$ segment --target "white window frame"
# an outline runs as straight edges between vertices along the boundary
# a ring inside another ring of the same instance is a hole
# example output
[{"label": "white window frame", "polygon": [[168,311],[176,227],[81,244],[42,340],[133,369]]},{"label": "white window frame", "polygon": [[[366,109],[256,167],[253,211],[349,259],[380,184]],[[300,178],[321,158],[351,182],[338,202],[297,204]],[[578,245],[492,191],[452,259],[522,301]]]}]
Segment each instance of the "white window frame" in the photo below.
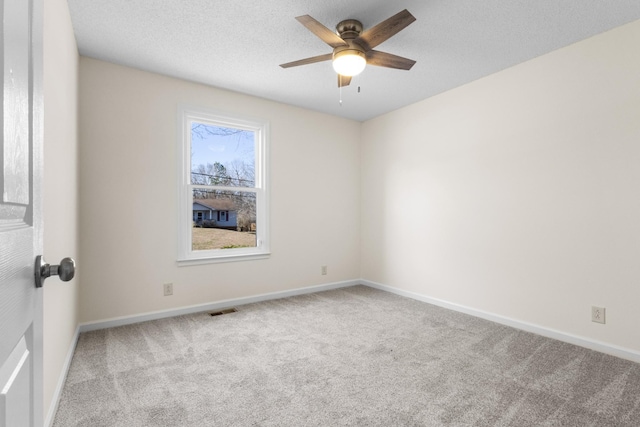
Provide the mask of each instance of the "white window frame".
[{"label": "white window frame", "polygon": [[[270,254],[269,245],[268,172],[269,122],[204,108],[183,105],[178,108],[178,144],[179,149],[178,160],[178,221],[178,255],[177,262],[179,266],[210,263],[251,260],[267,258]],[[191,184],[191,124],[194,122],[255,132],[255,187],[247,187],[204,186]],[[231,191],[243,191],[256,193],[256,247],[206,250],[192,251],[193,191],[195,187]]]}]

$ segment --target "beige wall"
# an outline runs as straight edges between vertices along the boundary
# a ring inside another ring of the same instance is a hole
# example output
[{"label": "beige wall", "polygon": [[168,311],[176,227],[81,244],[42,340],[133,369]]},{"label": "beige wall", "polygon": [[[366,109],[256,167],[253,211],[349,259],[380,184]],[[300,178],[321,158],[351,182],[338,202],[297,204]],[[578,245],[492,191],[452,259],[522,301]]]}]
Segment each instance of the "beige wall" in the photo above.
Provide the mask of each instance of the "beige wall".
[{"label": "beige wall", "polygon": [[[46,0],[44,4],[44,172],[43,192],[44,228],[44,254],[47,261],[55,265],[64,257],[70,256],[80,263],[78,246],[78,224],[77,157],[78,153],[77,118],[78,55],[66,0]],[[56,277],[47,278],[44,294],[44,413],[46,418],[51,406],[53,394],[63,372],[64,364],[74,337],[78,321],[78,276],[69,282],[63,283]]]},{"label": "beige wall", "polygon": [[[256,98],[81,57],[80,62],[80,226],[83,280],[81,294],[81,323],[236,298],[359,278],[359,159],[360,123],[317,113]],[[176,150],[177,138],[177,106],[183,103],[266,119],[270,122],[271,138],[271,193],[270,206],[272,255],[270,259],[183,267],[176,266],[177,217]],[[174,296],[163,297],[162,283],[174,283]],[[320,265],[328,265],[329,275],[320,276]]]},{"label": "beige wall", "polygon": [[[640,22],[635,22],[365,123],[362,134],[362,277],[385,285],[636,351],[640,350],[638,337],[640,289],[640,130]],[[593,304],[607,308],[607,325],[590,322],[590,309]]]}]

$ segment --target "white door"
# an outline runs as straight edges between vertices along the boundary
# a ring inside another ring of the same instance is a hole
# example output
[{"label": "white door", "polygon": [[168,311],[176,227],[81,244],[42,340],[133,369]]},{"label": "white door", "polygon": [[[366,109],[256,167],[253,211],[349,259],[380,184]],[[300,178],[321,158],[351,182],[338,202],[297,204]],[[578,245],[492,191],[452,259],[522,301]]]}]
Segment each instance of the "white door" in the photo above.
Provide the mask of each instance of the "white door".
[{"label": "white door", "polygon": [[0,0],[2,17],[1,41],[2,57],[3,101],[0,105],[3,131],[0,147],[0,189],[2,196],[0,203],[0,427],[42,426],[42,290],[36,288],[34,277],[34,259],[42,250],[42,232],[40,182],[42,171],[42,120],[43,116],[42,81],[42,0]]}]

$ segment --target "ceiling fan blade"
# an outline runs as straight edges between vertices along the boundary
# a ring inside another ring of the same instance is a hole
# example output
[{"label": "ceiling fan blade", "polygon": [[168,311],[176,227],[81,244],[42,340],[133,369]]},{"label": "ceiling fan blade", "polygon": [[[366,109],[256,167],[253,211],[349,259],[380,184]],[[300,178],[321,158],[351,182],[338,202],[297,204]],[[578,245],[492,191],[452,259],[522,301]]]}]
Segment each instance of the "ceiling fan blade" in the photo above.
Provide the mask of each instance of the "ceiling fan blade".
[{"label": "ceiling fan blade", "polygon": [[341,46],[349,46],[346,42],[334,32],[329,29],[325,26],[310,16],[308,15],[305,15],[294,18],[301,23],[310,31],[318,37],[323,41],[333,48]]},{"label": "ceiling fan blade", "polygon": [[343,76],[339,74],[338,75],[338,87],[342,87],[347,86],[350,84],[352,77],[350,76]]},{"label": "ceiling fan blade", "polygon": [[332,53],[328,54],[325,54],[307,58],[287,63],[279,65],[283,68],[287,68],[304,65],[330,60],[332,59]]},{"label": "ceiling fan blade", "polygon": [[373,27],[366,30],[358,37],[354,41],[362,46],[366,51],[374,48],[396,34],[416,20],[416,18],[406,9],[389,18]]},{"label": "ceiling fan blade", "polygon": [[374,50],[370,50],[365,53],[367,64],[372,65],[390,68],[406,70],[410,70],[416,61],[406,58],[384,52]]}]

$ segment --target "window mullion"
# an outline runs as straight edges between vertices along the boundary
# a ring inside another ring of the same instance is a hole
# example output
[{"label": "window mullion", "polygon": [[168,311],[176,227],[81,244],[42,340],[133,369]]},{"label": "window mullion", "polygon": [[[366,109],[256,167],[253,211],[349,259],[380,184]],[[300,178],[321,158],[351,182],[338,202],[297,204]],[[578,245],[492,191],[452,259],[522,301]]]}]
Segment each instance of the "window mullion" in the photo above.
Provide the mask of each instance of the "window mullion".
[{"label": "window mullion", "polygon": [[238,192],[246,192],[255,193],[259,191],[259,188],[249,187],[242,187],[214,186],[210,186],[194,184],[189,185],[190,190],[213,190],[217,191]]}]

